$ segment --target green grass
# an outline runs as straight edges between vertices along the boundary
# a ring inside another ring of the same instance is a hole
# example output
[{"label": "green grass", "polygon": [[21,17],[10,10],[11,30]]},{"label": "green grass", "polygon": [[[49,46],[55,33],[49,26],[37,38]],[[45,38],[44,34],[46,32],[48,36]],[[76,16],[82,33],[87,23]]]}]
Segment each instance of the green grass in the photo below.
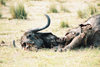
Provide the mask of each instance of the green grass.
[{"label": "green grass", "polygon": [[64,21],[60,22],[60,27],[62,28],[69,27],[68,21]]},{"label": "green grass", "polygon": [[0,58],[1,64],[0,62],[0,67],[34,67],[32,66],[37,67],[99,67],[100,65],[100,57],[99,59],[100,54],[100,50],[97,48],[95,49],[91,49],[87,48],[83,50],[79,49],[80,50],[75,50],[59,53],[61,52],[55,52],[52,50],[43,50],[43,49],[38,52],[33,51],[29,52],[31,51],[25,51],[21,49],[9,47],[3,47],[1,48],[0,46]]},{"label": "green grass", "polygon": [[0,11],[0,19],[2,17],[2,13]]},{"label": "green grass", "polygon": [[0,18],[2,18],[2,9],[0,9]]},{"label": "green grass", "polygon": [[84,19],[82,18],[86,18],[88,15],[86,11],[84,10],[78,10],[77,13],[78,17]]},{"label": "green grass", "polygon": [[89,5],[88,10],[89,8],[90,14],[91,15],[93,15],[98,12],[98,11],[95,5]]},{"label": "green grass", "polygon": [[6,5],[6,4],[5,0],[0,0],[0,4],[2,5]]},{"label": "green grass", "polygon": [[19,4],[15,7],[16,6],[11,6],[10,11],[13,18],[20,19],[27,19],[27,14],[25,10],[24,5],[21,3],[17,3]]},{"label": "green grass", "polygon": [[48,13],[58,13],[58,11],[56,5],[54,5],[54,4],[50,6]]},{"label": "green grass", "polygon": [[100,3],[97,3],[97,6],[100,6]]}]

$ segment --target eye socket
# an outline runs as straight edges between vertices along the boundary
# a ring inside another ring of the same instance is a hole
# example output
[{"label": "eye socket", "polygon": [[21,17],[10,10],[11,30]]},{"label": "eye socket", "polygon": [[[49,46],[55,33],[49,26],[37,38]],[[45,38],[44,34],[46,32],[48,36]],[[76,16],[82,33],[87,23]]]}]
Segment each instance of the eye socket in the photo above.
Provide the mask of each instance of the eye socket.
[{"label": "eye socket", "polygon": [[29,38],[33,35],[28,35],[27,38]]},{"label": "eye socket", "polygon": [[28,36],[31,37],[31,35]]},{"label": "eye socket", "polygon": [[24,43],[23,42],[22,47],[26,47],[26,43]]}]

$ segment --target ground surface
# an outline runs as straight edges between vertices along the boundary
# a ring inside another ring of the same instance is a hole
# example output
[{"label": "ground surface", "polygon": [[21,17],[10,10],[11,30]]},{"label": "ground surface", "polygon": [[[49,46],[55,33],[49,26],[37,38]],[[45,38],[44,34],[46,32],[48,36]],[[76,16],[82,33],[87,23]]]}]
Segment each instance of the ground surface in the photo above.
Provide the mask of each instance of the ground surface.
[{"label": "ground surface", "polygon": [[[5,43],[0,45],[6,45],[4,46],[0,46],[0,67],[100,67],[100,49],[98,48],[94,49],[90,49],[90,48],[74,50],[60,53],[61,52],[55,52],[52,50],[47,49],[43,49],[38,52],[32,51],[25,51],[21,49],[20,50],[20,46],[19,42],[21,37],[24,33],[26,31],[30,29],[36,28],[39,27],[43,27],[46,23],[46,19],[44,15],[42,14],[47,14],[49,15],[51,19],[51,23],[50,27],[42,31],[43,32],[51,32],[56,35],[60,37],[64,36],[68,29],[69,28],[61,28],[60,26],[60,22],[63,21],[68,21],[70,28],[75,27],[79,26],[77,25],[85,21],[87,18],[82,19],[78,17],[77,16],[77,10],[82,9],[84,9],[87,5],[88,3],[96,5],[96,4],[100,3],[100,1],[98,0],[65,0],[63,3],[63,0],[45,0],[41,1],[25,0],[23,2],[25,6],[25,8],[28,14],[28,18],[27,20],[23,20],[13,19],[9,20],[10,17],[11,19],[11,15],[9,10],[11,5],[16,3],[15,0],[9,0],[6,2],[6,6],[1,6],[0,4],[0,8],[2,13],[3,18],[1,19],[0,20],[0,44],[3,40]],[[49,8],[51,4],[53,4],[57,6],[59,10],[60,5],[64,5],[64,7],[71,11],[69,12],[71,13],[66,12],[52,13],[48,13]],[[13,40],[16,40],[16,45],[17,43],[18,48],[13,48],[12,43]],[[99,8],[100,8],[100,6],[96,7]]]},{"label": "ground surface", "polygon": [[69,51],[61,53],[59,52],[55,52],[52,50],[41,50],[38,52],[23,51],[22,49],[17,49],[9,47],[0,47],[0,67],[100,67],[100,49],[83,49],[85,50],[80,49],[75,51]]}]

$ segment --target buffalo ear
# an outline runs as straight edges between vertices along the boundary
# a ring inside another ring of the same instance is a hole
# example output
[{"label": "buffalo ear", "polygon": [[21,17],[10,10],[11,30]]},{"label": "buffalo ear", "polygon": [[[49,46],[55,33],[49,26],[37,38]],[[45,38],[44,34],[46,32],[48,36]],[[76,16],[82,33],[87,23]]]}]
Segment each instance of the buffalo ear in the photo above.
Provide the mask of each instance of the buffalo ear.
[{"label": "buffalo ear", "polygon": [[88,28],[91,30],[92,29],[92,25],[91,24],[87,24]]}]

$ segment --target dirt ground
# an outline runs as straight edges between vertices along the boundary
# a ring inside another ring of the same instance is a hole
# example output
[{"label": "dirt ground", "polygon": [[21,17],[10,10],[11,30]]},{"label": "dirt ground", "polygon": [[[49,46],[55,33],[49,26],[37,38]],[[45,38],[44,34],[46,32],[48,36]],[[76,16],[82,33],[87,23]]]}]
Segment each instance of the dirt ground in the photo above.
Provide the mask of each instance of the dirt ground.
[{"label": "dirt ground", "polygon": [[[0,5],[0,10],[2,14],[2,18],[0,20],[0,44],[3,45],[7,45],[5,46],[0,46],[0,67],[68,67],[100,67],[100,62],[99,55],[100,57],[100,52],[99,48],[94,49],[92,50],[89,48],[84,49],[80,49],[76,51],[70,51],[61,53],[59,52],[55,52],[52,50],[46,49],[40,50],[40,51],[36,53],[36,52],[25,51],[20,48],[20,39],[22,35],[23,35],[25,31],[32,29],[39,28],[43,27],[47,23],[46,16],[45,18],[44,14],[48,14],[50,16],[51,20],[51,25],[46,29],[40,32],[51,32],[56,35],[60,37],[63,37],[67,31],[68,29],[76,27],[81,23],[83,23],[86,19],[90,17],[91,15],[85,18],[79,18],[77,14],[78,10],[83,10],[88,7],[88,3],[89,4],[95,5],[98,10],[98,14],[100,10],[100,1],[98,0],[37,0],[39,1],[33,0],[12,0],[7,0],[6,2],[6,6]],[[24,4],[26,12],[27,12],[28,16],[26,20],[20,19],[12,19],[12,16],[10,12],[10,7],[13,5],[17,5],[17,1],[20,2],[22,2]],[[55,5],[59,12],[57,13],[50,13],[48,12],[50,8],[51,5]],[[61,23],[61,22],[65,21],[68,23],[69,27],[63,28],[60,27]],[[13,48],[12,43],[13,40],[15,40],[18,47],[19,48]],[[60,10],[62,5],[68,10],[71,12],[65,11],[67,12],[62,12],[64,11]],[[4,41],[4,43],[1,42]],[[87,12],[86,10],[85,12]]]}]

